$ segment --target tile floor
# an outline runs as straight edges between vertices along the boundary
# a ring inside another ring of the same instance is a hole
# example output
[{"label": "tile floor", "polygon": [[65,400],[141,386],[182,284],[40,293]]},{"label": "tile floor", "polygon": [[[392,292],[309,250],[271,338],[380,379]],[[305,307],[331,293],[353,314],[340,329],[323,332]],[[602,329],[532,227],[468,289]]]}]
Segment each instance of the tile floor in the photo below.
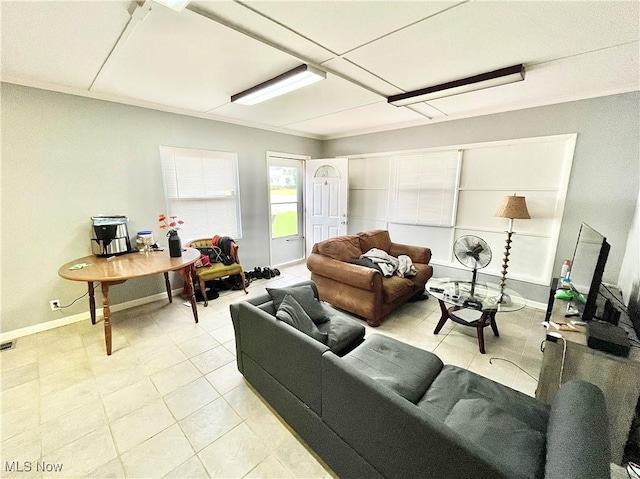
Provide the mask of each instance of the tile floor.
[{"label": "tile floor", "polygon": [[[89,320],[18,339],[15,348],[0,353],[2,368],[0,477],[115,478],[220,478],[327,478],[335,476],[278,417],[247,384],[236,368],[233,330],[228,305],[246,297],[241,291],[224,292],[206,308],[198,304],[200,323],[194,324],[190,309],[180,301],[159,301],[113,314],[113,356],[106,356],[102,323],[92,326]],[[537,382],[509,362],[491,358],[507,359],[537,377],[540,369],[543,311],[529,308],[497,316],[501,337],[496,339],[487,329],[485,355],[479,354],[474,329],[448,323],[438,336],[432,334],[440,314],[437,302],[432,298],[403,306],[378,328],[367,328],[367,332],[387,334],[438,354],[444,362],[459,365],[533,396]],[[250,295],[262,294],[265,286],[284,286],[310,278],[304,264],[282,269],[282,274],[270,280],[257,280],[249,286]]]}]

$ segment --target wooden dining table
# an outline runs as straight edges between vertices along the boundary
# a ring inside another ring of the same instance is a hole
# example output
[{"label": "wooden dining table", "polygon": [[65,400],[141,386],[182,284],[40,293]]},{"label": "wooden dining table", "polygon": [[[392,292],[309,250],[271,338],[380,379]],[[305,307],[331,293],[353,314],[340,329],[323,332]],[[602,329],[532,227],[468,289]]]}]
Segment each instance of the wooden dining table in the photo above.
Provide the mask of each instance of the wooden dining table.
[{"label": "wooden dining table", "polygon": [[101,257],[93,255],[76,259],[65,264],[59,268],[58,273],[62,278],[74,281],[86,282],[88,286],[88,291],[92,324],[96,324],[95,295],[95,283],[100,283],[102,292],[104,325],[106,349],[108,355],[112,354],[111,323],[111,316],[109,300],[109,287],[123,283],[130,279],[163,273],[169,302],[172,302],[171,286],[168,273],[172,271],[185,271],[185,291],[189,298],[195,322],[198,323],[198,316],[191,273],[195,263],[200,258],[200,252],[194,248],[185,248],[180,257],[170,257],[169,252],[160,250],[156,251],[136,252],[107,257]]}]

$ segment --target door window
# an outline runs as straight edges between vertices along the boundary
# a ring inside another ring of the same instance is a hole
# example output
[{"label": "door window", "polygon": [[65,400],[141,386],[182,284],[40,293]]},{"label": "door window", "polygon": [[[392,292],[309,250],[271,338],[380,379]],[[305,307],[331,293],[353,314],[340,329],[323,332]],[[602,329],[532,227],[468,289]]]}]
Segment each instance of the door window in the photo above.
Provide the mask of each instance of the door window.
[{"label": "door window", "polygon": [[273,166],[269,166],[270,180],[270,202],[272,239],[290,236],[294,236],[299,234],[298,226],[299,222],[298,214],[299,210],[299,186],[298,169],[293,167]]}]

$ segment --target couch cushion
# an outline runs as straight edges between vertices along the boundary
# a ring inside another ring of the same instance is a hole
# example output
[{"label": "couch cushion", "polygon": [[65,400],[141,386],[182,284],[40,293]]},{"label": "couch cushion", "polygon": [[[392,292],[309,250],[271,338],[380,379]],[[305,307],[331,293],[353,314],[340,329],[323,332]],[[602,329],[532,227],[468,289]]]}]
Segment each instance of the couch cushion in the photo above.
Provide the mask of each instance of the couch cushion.
[{"label": "couch cushion", "polygon": [[413,263],[414,267],[415,267],[417,272],[415,276],[410,277],[411,281],[416,285],[424,286],[428,280],[432,277],[433,273],[433,267],[430,265],[418,263]]},{"label": "couch cushion", "polygon": [[347,262],[355,258],[358,258],[362,253],[358,237],[353,235],[349,235],[345,236],[341,236],[328,239],[317,244],[318,253],[340,261]]},{"label": "couch cushion", "polygon": [[487,449],[526,477],[535,478],[543,477],[545,449],[545,437],[541,432],[531,428],[526,424],[486,399],[482,398],[464,399],[457,402],[445,420],[445,424],[457,432]]},{"label": "couch cushion", "polygon": [[373,230],[368,232],[360,233],[358,236],[360,244],[360,249],[364,252],[366,252],[373,248],[377,248],[389,253],[391,246],[391,242],[388,230]]},{"label": "couch cushion", "polygon": [[269,295],[273,300],[274,307],[277,311],[287,294],[291,295],[313,321],[316,324],[320,324],[328,320],[326,315],[326,311],[322,306],[321,302],[315,297],[315,293],[310,285],[304,285],[302,286],[295,286],[283,288],[266,288]]},{"label": "couch cushion", "polygon": [[318,325],[318,329],[322,332],[327,334],[328,338],[327,344],[334,354],[340,355],[349,350],[362,341],[365,334],[365,329],[363,325],[350,318],[326,304],[323,304],[328,321]]},{"label": "couch cushion", "polygon": [[416,403],[424,394],[441,370],[443,366],[442,361],[434,354],[386,336],[375,334],[369,337],[359,346],[345,356],[344,360],[352,365],[368,376],[392,390],[412,403]]},{"label": "couch cushion", "polygon": [[392,303],[402,296],[410,292],[414,289],[414,284],[411,278],[402,278],[396,275],[384,278],[382,283],[383,295],[383,301],[386,303]]},{"label": "couch cushion", "polygon": [[418,407],[424,407],[429,413],[438,415],[443,421],[458,402],[464,399],[484,399],[526,424],[530,428],[545,434],[549,416],[549,406],[520,392],[481,376],[466,369],[451,365],[446,365],[418,403]]},{"label": "couch cushion", "polygon": [[281,303],[276,313],[276,318],[290,325],[311,337],[327,345],[328,337],[327,333],[321,332],[309,316],[307,315],[302,307],[295,299],[292,295],[287,294]]}]

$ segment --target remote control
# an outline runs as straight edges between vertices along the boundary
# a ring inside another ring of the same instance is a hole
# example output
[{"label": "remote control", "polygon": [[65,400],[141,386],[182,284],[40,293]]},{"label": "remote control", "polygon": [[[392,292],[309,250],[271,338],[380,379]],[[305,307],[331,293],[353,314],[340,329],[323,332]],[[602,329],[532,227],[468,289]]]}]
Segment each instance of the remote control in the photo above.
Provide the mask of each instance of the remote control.
[{"label": "remote control", "polygon": [[433,292],[442,293],[444,292],[444,290],[443,288],[431,287],[428,289]]}]

